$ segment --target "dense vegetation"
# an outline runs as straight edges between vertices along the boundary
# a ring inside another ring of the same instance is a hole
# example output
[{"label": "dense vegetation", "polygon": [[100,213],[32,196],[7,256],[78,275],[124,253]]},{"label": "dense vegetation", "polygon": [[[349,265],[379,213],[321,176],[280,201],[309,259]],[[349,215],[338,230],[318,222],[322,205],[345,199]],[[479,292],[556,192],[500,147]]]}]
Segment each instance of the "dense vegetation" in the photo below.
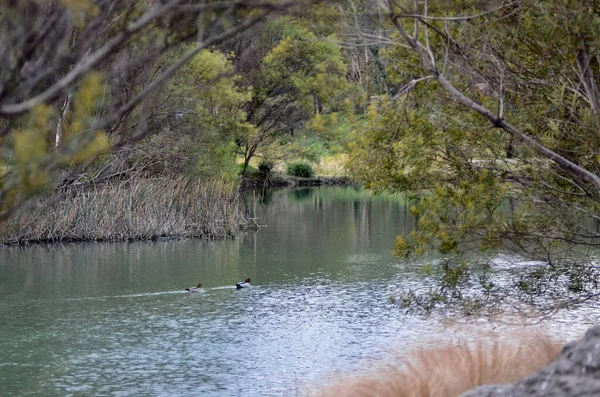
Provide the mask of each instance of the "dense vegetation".
[{"label": "dense vegetation", "polygon": [[[413,213],[419,217],[417,230],[396,240],[396,253],[405,257],[436,251],[444,255],[439,264],[440,287],[422,296],[411,292],[400,297],[400,304],[430,310],[437,305],[459,302],[471,310],[498,304],[532,304],[548,310],[597,297],[599,280],[591,249],[597,245],[597,222],[600,194],[599,159],[594,148],[598,146],[598,34],[600,9],[596,2],[561,1],[473,2],[420,2],[417,6],[387,2],[389,39],[395,43],[381,50],[390,82],[398,91],[369,106],[360,138],[352,142],[353,174],[372,189],[408,192],[414,200]],[[547,264],[518,272],[510,286],[500,286],[487,277],[475,277],[464,260],[494,267],[492,252],[515,251],[524,259]],[[435,273],[435,266],[426,266],[426,271]]]},{"label": "dense vegetation", "polygon": [[93,189],[70,188],[62,189],[41,203],[38,209],[19,212],[4,223],[4,241],[11,243],[44,242],[74,242],[92,240],[98,241],[149,240],[178,237],[215,238],[224,238],[235,236],[246,220],[236,204],[238,197],[232,185],[224,182],[208,184],[182,177],[176,179],[156,178],[136,179],[120,183],[103,184]]},{"label": "dense vegetation", "polygon": [[[408,292],[396,300],[409,307],[430,309],[439,304],[459,303],[472,309],[504,300],[556,308],[542,297],[552,296],[561,305],[597,297],[600,278],[589,251],[597,246],[600,195],[599,116],[600,5],[596,1],[552,0],[541,2],[526,0],[403,1],[347,0],[312,2],[141,1],[29,1],[1,4],[3,62],[0,71],[0,219],[6,219],[41,202],[35,197],[81,188],[80,195],[101,183],[132,188],[146,178],[184,178],[210,185],[216,179],[238,184],[241,173],[255,172],[265,177],[275,171],[308,177],[313,166],[317,173],[340,172],[340,163],[362,186],[379,191],[405,192],[413,200],[419,226],[411,235],[397,237],[396,254],[409,257],[439,252],[443,257],[424,269],[439,276],[441,286],[424,295]],[[475,278],[465,262],[494,265],[487,259],[504,250],[547,264],[518,274],[511,286],[499,286],[487,277]]]}]

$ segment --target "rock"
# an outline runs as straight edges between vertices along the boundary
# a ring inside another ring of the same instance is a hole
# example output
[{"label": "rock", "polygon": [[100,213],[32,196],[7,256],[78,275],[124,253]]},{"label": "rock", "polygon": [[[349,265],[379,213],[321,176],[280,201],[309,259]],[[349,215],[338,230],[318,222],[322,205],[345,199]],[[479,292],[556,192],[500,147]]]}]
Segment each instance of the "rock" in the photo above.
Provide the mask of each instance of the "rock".
[{"label": "rock", "polygon": [[539,396],[560,397],[600,396],[600,326],[595,326],[588,331],[583,339],[565,345],[558,359],[536,373],[513,384],[505,385],[485,385],[464,393],[459,397],[535,397]]},{"label": "rock", "polygon": [[479,83],[474,85],[474,90],[479,94],[483,96],[489,96],[492,94],[492,90],[489,84],[487,83]]}]

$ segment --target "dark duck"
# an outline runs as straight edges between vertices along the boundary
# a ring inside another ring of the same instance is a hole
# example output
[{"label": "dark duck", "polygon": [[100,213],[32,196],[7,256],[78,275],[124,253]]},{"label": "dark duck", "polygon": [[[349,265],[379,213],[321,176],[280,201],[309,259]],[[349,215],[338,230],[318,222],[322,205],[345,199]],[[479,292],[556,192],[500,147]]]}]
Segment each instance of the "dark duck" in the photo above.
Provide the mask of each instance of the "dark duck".
[{"label": "dark duck", "polygon": [[186,288],[186,291],[193,292],[202,292],[202,284],[203,283],[199,282],[196,287]]},{"label": "dark duck", "polygon": [[241,289],[251,287],[251,280],[252,279],[248,278],[241,282],[236,283],[236,287],[237,289]]}]

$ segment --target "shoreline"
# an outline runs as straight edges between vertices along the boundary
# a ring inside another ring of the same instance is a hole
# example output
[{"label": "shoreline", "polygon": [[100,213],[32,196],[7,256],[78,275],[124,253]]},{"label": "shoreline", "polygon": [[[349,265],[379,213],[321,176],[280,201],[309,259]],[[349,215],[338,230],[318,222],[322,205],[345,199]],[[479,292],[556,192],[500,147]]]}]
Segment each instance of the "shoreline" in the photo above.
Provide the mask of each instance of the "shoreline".
[{"label": "shoreline", "polygon": [[[149,242],[169,240],[197,239],[206,241],[232,239],[239,233],[253,228],[250,221],[244,217],[235,203],[235,191],[242,195],[245,190],[260,188],[284,188],[318,186],[348,186],[354,184],[348,177],[326,176],[307,178],[277,175],[262,180],[257,174],[249,178],[243,178],[238,188],[226,193],[219,189],[207,191],[203,188],[187,190],[187,181],[180,181],[174,185],[164,180],[140,181],[147,187],[157,182],[170,185],[171,191],[179,190],[177,194],[170,197],[173,201],[166,203],[164,199],[165,189],[150,189],[139,196],[132,187],[117,183],[91,189],[74,189],[56,194],[64,196],[56,204],[45,208],[44,199],[40,199],[40,206],[27,214],[20,214],[0,225],[5,228],[5,235],[0,237],[0,247],[22,247],[34,245],[96,243],[120,243]],[[127,205],[107,209],[114,206],[96,199],[106,194],[107,201],[126,198]],[[161,214],[168,207],[178,207],[175,213]],[[220,201],[221,205],[207,207],[206,203]],[[170,232],[165,230],[165,223],[172,223]],[[138,202],[132,206],[130,201]],[[148,206],[154,207],[149,212]]]},{"label": "shoreline", "polygon": [[268,177],[265,177],[256,174],[243,177],[240,184],[240,189],[271,187],[288,187],[311,186],[347,186],[356,184],[348,177],[344,176],[319,176],[307,178],[285,175],[276,174]]}]

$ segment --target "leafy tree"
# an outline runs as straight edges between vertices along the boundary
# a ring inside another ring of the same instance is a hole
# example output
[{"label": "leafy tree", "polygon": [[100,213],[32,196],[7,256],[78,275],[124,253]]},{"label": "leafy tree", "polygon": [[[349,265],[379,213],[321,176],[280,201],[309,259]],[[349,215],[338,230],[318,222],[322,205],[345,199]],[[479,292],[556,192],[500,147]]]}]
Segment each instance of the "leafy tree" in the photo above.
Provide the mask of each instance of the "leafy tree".
[{"label": "leafy tree", "polygon": [[235,162],[236,158],[235,137],[246,128],[253,128],[245,122],[245,114],[242,108],[250,99],[249,91],[238,87],[239,76],[235,75],[231,57],[216,51],[204,50],[197,55],[170,80],[156,100],[168,103],[168,112],[153,134],[141,142],[135,150],[134,167],[155,174],[185,174],[206,178],[223,178],[231,180],[237,179],[238,169]]},{"label": "leafy tree", "polygon": [[[546,2],[514,1],[464,2],[455,7],[446,2],[385,2],[390,28],[395,29],[384,52],[389,75],[396,87],[394,95],[371,105],[361,133],[353,145],[352,168],[356,176],[372,189],[407,191],[416,202],[412,210],[418,217],[418,228],[410,235],[397,238],[396,253],[403,255],[423,254],[435,250],[447,255],[460,254],[456,262],[443,261],[445,276],[457,272],[465,276],[451,278],[460,282],[445,284],[427,302],[451,302],[453,298],[465,296],[456,292],[465,279],[481,288],[479,298],[490,297],[490,291],[535,303],[536,294],[552,295],[564,304],[596,297],[599,273],[591,263],[575,255],[577,246],[595,247],[598,234],[594,219],[599,215],[600,171],[596,148],[598,144],[598,65],[600,9],[596,3],[551,0]],[[547,266],[523,273],[510,290],[491,288],[487,280],[475,281],[460,258],[472,249],[516,251],[525,257],[543,261]]]},{"label": "leafy tree", "polygon": [[[63,181],[77,182],[77,176],[96,156],[109,150],[117,150],[143,138],[155,114],[145,100],[180,68],[200,52],[245,32],[273,15],[303,4],[290,1],[244,2],[215,1],[209,2],[174,0],[168,2],[93,0],[71,1],[25,0],[0,4],[0,52],[4,61],[0,67],[0,218],[4,219],[29,198],[47,189],[51,190]],[[187,42],[194,42],[187,52],[168,60],[163,56]]]},{"label": "leafy tree", "polygon": [[346,69],[342,56],[340,47],[331,41],[319,38],[305,27],[300,21],[289,18],[282,18],[271,23],[257,40],[276,44],[266,52],[259,47],[256,54],[267,53],[260,61],[259,69],[246,70],[249,83],[252,87],[253,93],[251,101],[247,106],[247,121],[255,127],[245,130],[237,139],[240,154],[244,157],[244,170],[261,148],[279,142],[282,136],[292,136],[296,130],[303,128],[312,115],[328,111],[350,87],[345,77]]}]

